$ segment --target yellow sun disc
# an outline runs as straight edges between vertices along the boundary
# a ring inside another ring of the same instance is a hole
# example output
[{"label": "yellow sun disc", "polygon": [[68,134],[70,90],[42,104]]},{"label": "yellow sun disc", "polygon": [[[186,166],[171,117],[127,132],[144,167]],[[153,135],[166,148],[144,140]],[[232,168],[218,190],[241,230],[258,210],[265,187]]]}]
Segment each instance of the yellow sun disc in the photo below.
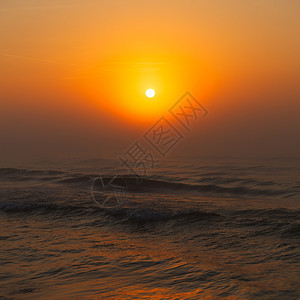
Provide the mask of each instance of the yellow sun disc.
[{"label": "yellow sun disc", "polygon": [[149,98],[151,98],[155,96],[155,91],[152,89],[148,89],[146,92],[146,96]]}]

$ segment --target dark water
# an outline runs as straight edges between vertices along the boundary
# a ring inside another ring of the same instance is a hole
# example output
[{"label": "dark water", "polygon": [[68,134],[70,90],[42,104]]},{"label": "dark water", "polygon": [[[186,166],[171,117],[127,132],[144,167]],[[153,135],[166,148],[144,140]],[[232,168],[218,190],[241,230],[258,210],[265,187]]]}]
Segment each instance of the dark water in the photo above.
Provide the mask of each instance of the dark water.
[{"label": "dark water", "polygon": [[71,162],[41,162],[37,164],[0,169],[0,295],[8,299],[300,299],[300,166],[299,161],[286,160],[250,161],[200,159],[187,161],[166,161],[140,183],[127,176],[119,176],[127,183],[128,194],[120,207],[100,209],[91,199],[92,180],[99,174],[106,176],[123,172],[110,160],[95,160]]}]

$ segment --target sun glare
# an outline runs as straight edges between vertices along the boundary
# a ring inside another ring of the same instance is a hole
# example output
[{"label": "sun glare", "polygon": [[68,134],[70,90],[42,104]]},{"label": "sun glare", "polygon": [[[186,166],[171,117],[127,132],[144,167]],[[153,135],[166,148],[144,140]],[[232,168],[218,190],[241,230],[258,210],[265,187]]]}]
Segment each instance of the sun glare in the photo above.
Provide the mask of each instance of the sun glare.
[{"label": "sun glare", "polygon": [[149,98],[153,98],[155,95],[155,91],[152,89],[148,89],[146,92],[146,96]]}]

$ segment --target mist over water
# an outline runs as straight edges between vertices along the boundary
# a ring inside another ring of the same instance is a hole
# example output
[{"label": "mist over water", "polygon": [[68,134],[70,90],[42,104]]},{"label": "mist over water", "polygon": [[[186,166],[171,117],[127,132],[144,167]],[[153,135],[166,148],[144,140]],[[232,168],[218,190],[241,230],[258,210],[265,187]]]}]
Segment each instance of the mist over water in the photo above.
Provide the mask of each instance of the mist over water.
[{"label": "mist over water", "polygon": [[[113,161],[101,159],[80,161],[45,161],[17,168],[0,168],[0,202],[1,246],[0,295],[10,299],[107,299],[202,299],[208,297],[224,299],[228,298],[259,299],[296,299],[300,298],[299,283],[300,196],[299,160],[231,160],[227,159],[167,160],[161,164],[138,183],[134,177],[130,176]],[[90,192],[93,179],[100,175],[105,177],[116,173],[127,182],[128,193],[123,203],[118,207],[101,209],[92,201]]]}]

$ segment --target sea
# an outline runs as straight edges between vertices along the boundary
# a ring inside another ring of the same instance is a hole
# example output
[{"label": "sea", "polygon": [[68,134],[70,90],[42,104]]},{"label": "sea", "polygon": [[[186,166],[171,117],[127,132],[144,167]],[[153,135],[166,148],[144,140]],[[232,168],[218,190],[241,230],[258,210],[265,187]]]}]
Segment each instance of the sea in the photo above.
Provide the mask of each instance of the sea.
[{"label": "sea", "polygon": [[130,174],[113,159],[74,159],[46,160],[0,168],[0,299],[218,299],[300,299],[300,160],[287,158],[257,159],[179,157],[165,160],[141,176]]}]

